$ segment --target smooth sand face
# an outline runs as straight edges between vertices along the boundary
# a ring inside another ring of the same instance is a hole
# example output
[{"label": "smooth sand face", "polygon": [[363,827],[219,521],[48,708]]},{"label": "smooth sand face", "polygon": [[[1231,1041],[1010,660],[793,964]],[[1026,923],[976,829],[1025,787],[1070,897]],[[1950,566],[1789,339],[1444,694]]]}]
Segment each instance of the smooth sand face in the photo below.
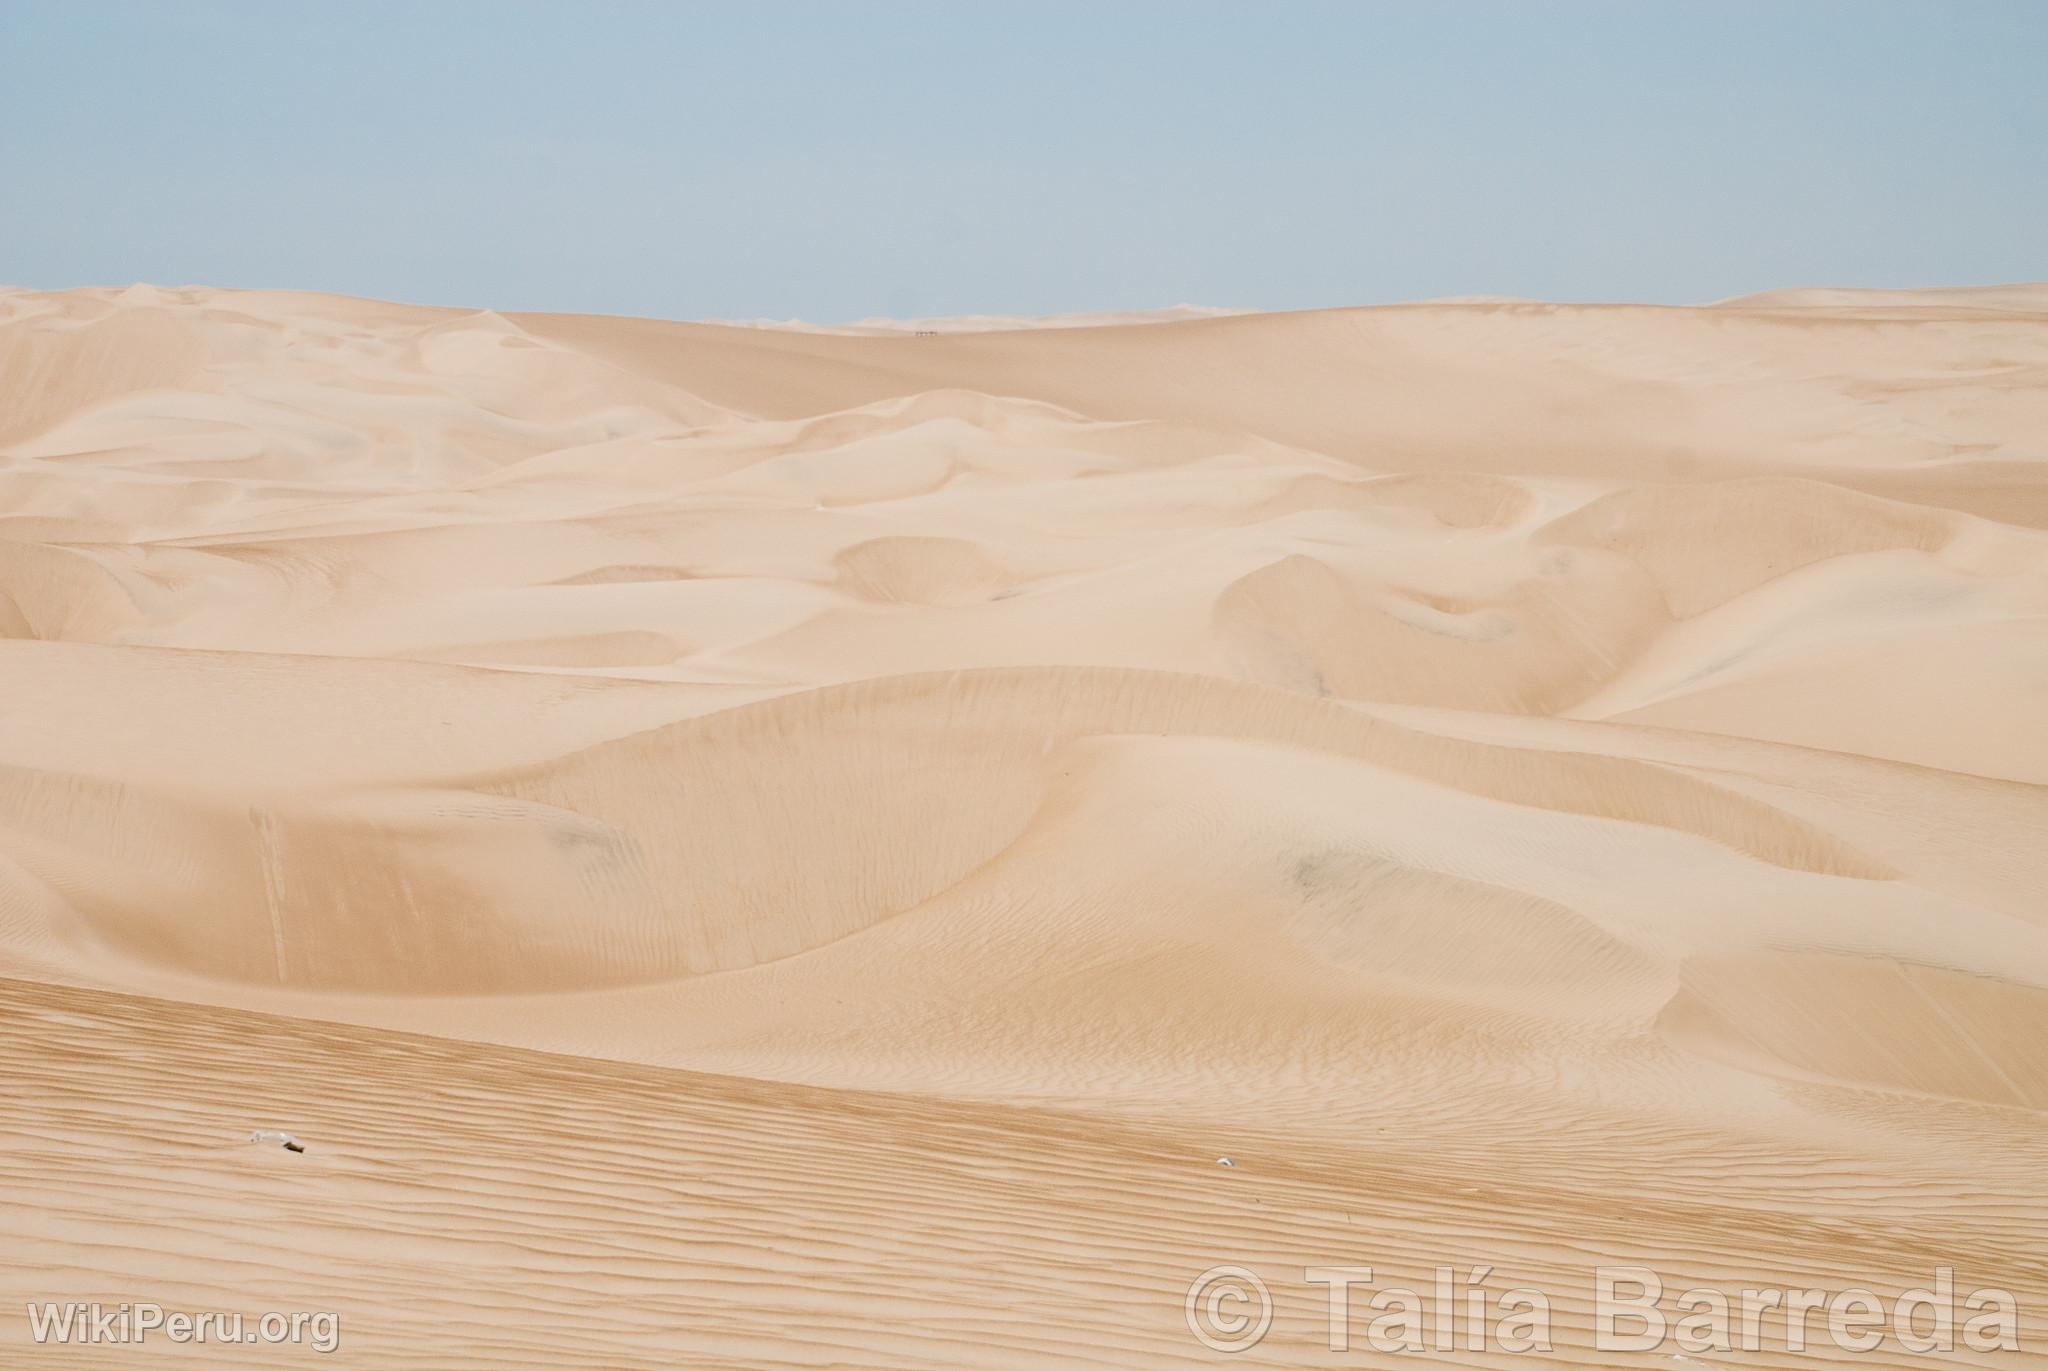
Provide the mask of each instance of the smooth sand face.
[{"label": "smooth sand face", "polygon": [[[1330,1352],[1320,1265],[1374,1266],[1378,1285],[1427,1285],[1440,1264],[1552,1297],[1554,1365],[1924,1365],[1904,1351],[1791,1353],[1775,1314],[1756,1352],[1595,1352],[1594,1268],[1645,1264],[1670,1286],[1908,1289],[1936,1278],[2014,1291],[2028,1347],[2048,1330],[2048,291],[1783,292],[1698,310],[1480,302],[1066,328],[815,331],[425,309],[326,296],[140,288],[0,297],[0,1357],[26,1348],[30,1299],[341,1313],[339,1365],[1011,1367],[1203,1365],[1182,1301],[1198,1271],[1234,1262],[1269,1281],[1278,1315],[1238,1366],[1380,1364],[1358,1315],[1348,1362]],[[162,1344],[72,1351],[68,1365],[142,1365]],[[1429,1355],[1441,1365],[1535,1364],[1494,1351]],[[277,1349],[211,1349],[220,1364],[276,1365]],[[262,1126],[306,1140],[298,1157],[247,1141]]]}]

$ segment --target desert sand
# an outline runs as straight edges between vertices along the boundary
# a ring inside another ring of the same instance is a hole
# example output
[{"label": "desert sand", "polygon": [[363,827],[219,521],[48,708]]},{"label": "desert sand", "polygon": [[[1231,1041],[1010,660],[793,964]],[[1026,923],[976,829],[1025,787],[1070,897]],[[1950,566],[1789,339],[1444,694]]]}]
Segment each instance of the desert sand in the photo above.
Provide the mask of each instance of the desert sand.
[{"label": "desert sand", "polygon": [[[1905,292],[1784,291],[1692,309],[1476,301],[1295,313],[803,329],[428,308],[318,295],[141,287],[0,297],[0,1361],[67,1366],[302,1364],[302,1348],[28,1348],[30,1300],[156,1301],[175,1310],[338,1311],[343,1345],[314,1364],[372,1367],[1009,1367],[2037,1365],[2048,1325],[2048,286]],[[1596,1352],[1591,1272],[1642,1264],[1683,1285],[1914,1288],[1941,1268],[2018,1295],[2026,1352],[1923,1357],[1899,1351]],[[1381,1284],[1427,1284],[1440,1264],[1553,1296],[1555,1352],[1332,1353],[1314,1265],[1374,1266]],[[1229,1358],[1194,1341],[1183,1308],[1190,1279],[1221,1263],[1259,1272],[1278,1305],[1266,1338]],[[304,1155],[250,1144],[255,1128],[288,1129]]]}]

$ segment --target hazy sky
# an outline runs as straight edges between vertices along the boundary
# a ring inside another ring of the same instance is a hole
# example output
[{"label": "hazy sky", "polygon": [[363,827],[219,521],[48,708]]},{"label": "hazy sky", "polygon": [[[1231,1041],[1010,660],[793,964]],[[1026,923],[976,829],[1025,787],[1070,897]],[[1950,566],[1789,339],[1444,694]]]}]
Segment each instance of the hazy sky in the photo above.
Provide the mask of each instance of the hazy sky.
[{"label": "hazy sky", "polygon": [[1826,3],[1287,3],[579,4],[0,3],[0,281],[42,287],[135,282],[310,288],[428,302],[696,317],[793,317],[1140,308],[1182,302],[1286,309],[1484,292],[1566,299],[1698,301],[1780,285],[1969,283],[2048,278],[2048,3]]}]

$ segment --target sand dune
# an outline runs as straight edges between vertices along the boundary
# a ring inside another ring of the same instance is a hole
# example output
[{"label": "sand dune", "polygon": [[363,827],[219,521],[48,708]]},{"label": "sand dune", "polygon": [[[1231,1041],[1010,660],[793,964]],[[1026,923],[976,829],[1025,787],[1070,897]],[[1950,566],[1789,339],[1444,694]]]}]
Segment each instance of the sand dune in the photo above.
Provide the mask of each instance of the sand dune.
[{"label": "sand dune", "polygon": [[1162,309],[1118,312],[1084,312],[1045,316],[971,315],[901,319],[871,317],[836,325],[820,325],[798,320],[715,321],[740,326],[841,335],[874,335],[1012,331],[1022,329],[1097,327],[1170,322],[1251,312],[1237,309],[1183,304]]},{"label": "sand dune", "polygon": [[[1367,1265],[1412,1282],[1449,1263],[1553,1294],[1557,1365],[1681,1365],[1592,1347],[1591,1270],[1635,1262],[1684,1284],[1914,1287],[1941,1266],[2020,1295],[2028,1338],[2048,1337],[2048,902],[2048,300],[2030,286],[1930,292],[1784,291],[1694,310],[1462,300],[1364,310],[805,329],[431,309],[322,296],[184,288],[0,293],[0,1208],[0,1347],[25,1344],[24,1301],[67,1298],[343,1313],[342,1365],[1183,1366],[1209,1358],[1182,1318],[1188,1280],[1222,1262],[1264,1273],[1279,1312],[1243,1365],[1328,1365],[1325,1312],[1304,1265]],[[250,1146],[259,1126],[309,1139],[303,1157]],[[1779,1344],[1712,1364],[1805,1365]],[[135,1365],[147,1352],[100,1348],[68,1364]],[[1890,1343],[1862,1366],[1928,1365]],[[1457,1350],[1447,1366],[1528,1362]]]}]

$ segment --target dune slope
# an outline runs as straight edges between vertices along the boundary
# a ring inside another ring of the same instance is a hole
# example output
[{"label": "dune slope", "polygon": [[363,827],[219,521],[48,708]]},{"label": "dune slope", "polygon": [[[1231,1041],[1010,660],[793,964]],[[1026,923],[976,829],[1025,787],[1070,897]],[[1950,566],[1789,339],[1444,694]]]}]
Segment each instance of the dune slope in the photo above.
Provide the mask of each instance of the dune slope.
[{"label": "dune slope", "polygon": [[[2048,312],[2041,289],[1779,292],[1695,310],[1461,301],[1379,309],[825,331],[421,308],[329,296],[141,287],[0,297],[0,1232],[0,1350],[28,1344],[25,1302],[53,1298],[341,1312],[340,1364],[368,1366],[1182,1366],[1211,1357],[1183,1320],[1187,1281],[1228,1262],[1272,1283],[1275,1324],[1235,1365],[1327,1365],[1325,1310],[1304,1266],[1368,1264],[1409,1282],[1478,1263],[1554,1297],[1557,1365],[1681,1364],[1593,1347],[1591,1272],[1636,1263],[1685,1284],[1912,1288],[1941,1267],[2020,1295],[2029,1338],[2048,1302],[2048,483]],[[138,1365],[150,1349],[95,1347],[57,1364]],[[1782,1342],[1716,1362],[1793,1366]],[[310,1142],[294,1155],[247,1141],[270,1126]],[[1889,1342],[1863,1366],[1927,1364]]]}]

